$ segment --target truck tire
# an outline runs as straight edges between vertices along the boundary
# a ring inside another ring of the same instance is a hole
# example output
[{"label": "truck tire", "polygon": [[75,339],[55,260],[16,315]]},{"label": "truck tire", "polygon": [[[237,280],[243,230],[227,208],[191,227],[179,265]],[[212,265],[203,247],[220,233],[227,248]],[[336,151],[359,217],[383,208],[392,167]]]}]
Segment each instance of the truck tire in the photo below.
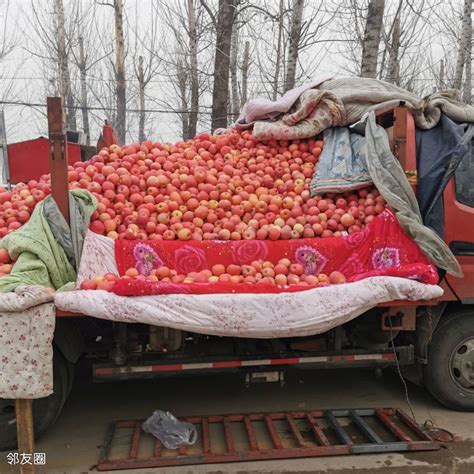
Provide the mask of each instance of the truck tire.
[{"label": "truck tire", "polygon": [[[57,349],[55,348],[53,362],[54,392],[49,396],[44,398],[33,400],[33,412],[35,439],[39,438],[56,420],[60,413],[67,398],[72,382],[70,375],[70,369],[68,366],[72,364],[67,361]],[[0,451],[16,449],[17,445],[16,430],[15,400],[4,399],[0,399]]]},{"label": "truck tire", "polygon": [[428,362],[425,367],[424,376],[425,385],[432,395],[441,403],[451,409],[461,411],[474,411],[474,314],[471,310],[449,315],[444,322],[443,318],[434,334],[428,349]]}]

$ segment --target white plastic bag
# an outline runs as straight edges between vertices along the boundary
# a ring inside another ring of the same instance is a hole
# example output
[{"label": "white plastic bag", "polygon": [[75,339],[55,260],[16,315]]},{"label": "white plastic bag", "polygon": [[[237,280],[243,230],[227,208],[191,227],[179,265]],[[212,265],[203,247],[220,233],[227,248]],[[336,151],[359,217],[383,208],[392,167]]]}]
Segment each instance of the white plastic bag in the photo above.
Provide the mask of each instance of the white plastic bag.
[{"label": "white plastic bag", "polygon": [[160,440],[165,447],[169,449],[176,449],[183,445],[193,445],[197,439],[197,431],[193,424],[185,422],[179,421],[174,415],[167,411],[155,410],[151,416],[142,424],[142,428],[144,431],[153,435]]}]

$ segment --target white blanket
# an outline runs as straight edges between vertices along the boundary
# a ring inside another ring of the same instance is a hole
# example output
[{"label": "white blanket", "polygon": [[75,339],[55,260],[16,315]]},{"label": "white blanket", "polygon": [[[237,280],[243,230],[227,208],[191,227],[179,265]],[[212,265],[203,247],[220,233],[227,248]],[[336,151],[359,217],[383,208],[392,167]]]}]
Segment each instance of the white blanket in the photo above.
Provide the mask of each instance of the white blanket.
[{"label": "white blanket", "polygon": [[261,338],[269,338],[312,335],[322,333],[353,319],[380,303],[396,300],[426,300],[440,297],[444,291],[437,285],[428,285],[406,279],[391,277],[372,277],[358,282],[313,289],[296,293],[264,294],[167,295],[134,297],[122,297],[103,291],[72,291],[55,294],[55,303],[59,309],[92,316],[113,321],[143,323],[212,335]]}]

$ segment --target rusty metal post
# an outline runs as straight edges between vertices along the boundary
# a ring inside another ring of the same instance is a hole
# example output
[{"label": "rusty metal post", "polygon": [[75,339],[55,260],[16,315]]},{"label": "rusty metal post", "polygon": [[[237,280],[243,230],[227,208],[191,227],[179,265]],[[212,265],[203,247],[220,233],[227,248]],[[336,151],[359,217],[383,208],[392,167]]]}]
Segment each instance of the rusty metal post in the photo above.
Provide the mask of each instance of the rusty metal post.
[{"label": "rusty metal post", "polygon": [[47,97],[48,126],[50,149],[51,190],[52,195],[64,217],[69,223],[69,206],[68,183],[68,177],[67,142],[64,127],[64,119],[63,102],[61,97]]}]

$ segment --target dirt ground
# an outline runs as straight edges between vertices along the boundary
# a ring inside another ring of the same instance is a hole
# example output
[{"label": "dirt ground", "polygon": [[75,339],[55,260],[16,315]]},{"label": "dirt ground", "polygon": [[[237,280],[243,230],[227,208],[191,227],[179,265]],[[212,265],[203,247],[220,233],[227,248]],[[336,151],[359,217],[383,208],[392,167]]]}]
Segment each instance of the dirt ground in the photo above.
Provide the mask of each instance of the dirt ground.
[{"label": "dirt ground", "polygon": [[[48,464],[37,472],[56,474],[79,474],[91,472],[97,461],[108,423],[116,419],[134,419],[147,418],[155,408],[168,410],[177,415],[235,413],[316,409],[321,408],[362,408],[392,406],[409,411],[404,388],[396,373],[387,370],[381,378],[376,378],[373,371],[352,369],[341,371],[294,371],[286,373],[286,384],[282,388],[276,384],[258,384],[246,389],[240,375],[228,375],[164,379],[152,381],[138,381],[108,384],[93,384],[84,380],[77,380],[60,417],[52,429],[37,442],[36,451],[46,453]],[[474,413],[453,412],[442,407],[423,390],[408,383],[409,397],[418,422],[423,423],[428,419],[437,426],[448,430],[461,438],[458,442],[446,444],[441,450],[433,452],[395,453],[250,462],[155,469],[129,470],[124,472],[142,474],[154,472],[165,473],[297,473],[301,472],[341,474],[350,472],[354,474],[378,472],[386,474],[399,473],[474,473]],[[6,453],[0,453],[0,473],[17,472],[5,463]]]}]

